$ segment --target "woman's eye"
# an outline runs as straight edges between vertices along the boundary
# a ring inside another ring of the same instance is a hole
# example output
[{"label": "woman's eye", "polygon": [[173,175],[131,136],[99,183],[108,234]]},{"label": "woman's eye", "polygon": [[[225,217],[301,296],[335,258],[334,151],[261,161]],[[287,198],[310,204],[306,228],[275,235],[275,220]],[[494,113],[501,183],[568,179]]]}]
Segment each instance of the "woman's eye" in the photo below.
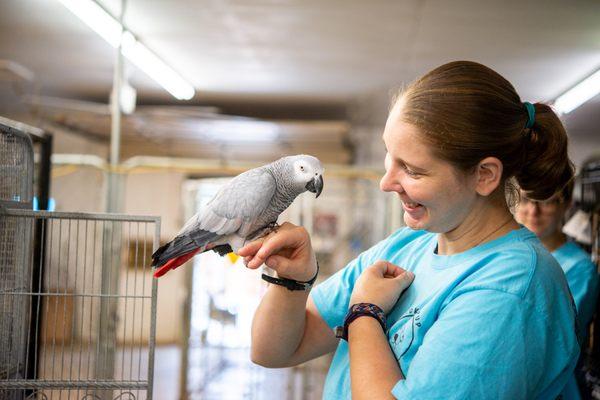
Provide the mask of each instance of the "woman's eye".
[{"label": "woman's eye", "polygon": [[405,166],[404,167],[406,174],[412,177],[416,177],[420,175],[420,174],[412,170]]}]

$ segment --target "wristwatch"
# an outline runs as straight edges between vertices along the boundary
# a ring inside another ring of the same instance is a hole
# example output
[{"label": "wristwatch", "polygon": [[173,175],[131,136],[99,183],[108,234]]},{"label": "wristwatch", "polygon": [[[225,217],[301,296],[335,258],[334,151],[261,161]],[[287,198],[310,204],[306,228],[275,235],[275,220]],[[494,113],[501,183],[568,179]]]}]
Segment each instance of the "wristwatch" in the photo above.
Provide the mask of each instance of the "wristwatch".
[{"label": "wristwatch", "polygon": [[261,275],[262,279],[270,283],[286,287],[289,291],[307,291],[311,289],[318,275],[319,269],[319,265],[317,260],[317,270],[313,278],[308,281],[298,281],[291,279],[285,278],[281,278],[270,276],[264,273]]}]

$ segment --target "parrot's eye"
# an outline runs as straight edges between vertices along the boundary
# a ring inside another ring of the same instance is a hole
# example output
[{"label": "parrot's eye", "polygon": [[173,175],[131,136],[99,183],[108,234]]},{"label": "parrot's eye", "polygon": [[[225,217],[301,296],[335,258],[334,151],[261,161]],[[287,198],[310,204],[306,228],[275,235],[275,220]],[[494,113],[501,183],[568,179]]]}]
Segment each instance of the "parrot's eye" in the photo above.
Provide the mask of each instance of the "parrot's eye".
[{"label": "parrot's eye", "polygon": [[305,170],[304,166],[300,166],[300,170],[302,171],[306,171]]}]

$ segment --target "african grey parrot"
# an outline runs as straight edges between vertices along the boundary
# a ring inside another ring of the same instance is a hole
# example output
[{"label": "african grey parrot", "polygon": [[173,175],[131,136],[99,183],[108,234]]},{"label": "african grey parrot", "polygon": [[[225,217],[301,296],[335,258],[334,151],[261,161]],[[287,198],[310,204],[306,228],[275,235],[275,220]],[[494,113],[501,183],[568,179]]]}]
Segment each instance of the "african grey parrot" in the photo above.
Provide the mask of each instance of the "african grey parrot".
[{"label": "african grey parrot", "polygon": [[297,155],[282,158],[271,163],[242,173],[223,186],[209,202],[204,209],[188,220],[182,229],[173,240],[157,249],[152,256],[152,266],[157,268],[153,276],[159,277],[183,264],[198,253],[210,250],[217,251],[221,256],[243,247],[245,242],[262,236],[270,232],[275,225],[278,217],[293,201],[297,196],[307,190],[319,196],[323,188],[323,167],[318,159],[309,155]]}]

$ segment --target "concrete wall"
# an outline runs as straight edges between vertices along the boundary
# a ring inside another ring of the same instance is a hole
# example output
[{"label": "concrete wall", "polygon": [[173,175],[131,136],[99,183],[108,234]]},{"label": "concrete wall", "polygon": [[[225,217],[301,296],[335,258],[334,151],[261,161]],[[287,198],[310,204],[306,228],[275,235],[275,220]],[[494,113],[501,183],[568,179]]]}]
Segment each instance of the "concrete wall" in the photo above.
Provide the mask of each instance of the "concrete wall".
[{"label": "concrete wall", "polygon": [[[123,213],[135,215],[152,215],[161,217],[161,244],[171,240],[180,229],[184,222],[182,202],[182,188],[185,177],[183,173],[165,171],[152,173],[133,173],[126,176],[124,206]],[[158,280],[157,324],[157,334],[156,339],[158,343],[174,343],[179,341],[183,333],[182,329],[184,325],[184,303],[187,293],[186,275],[180,271],[177,273],[170,273],[165,275]]]},{"label": "concrete wall", "polygon": [[[161,217],[161,242],[165,242],[175,235],[183,223],[181,193],[184,177],[183,173],[161,171],[150,173],[132,173],[123,177],[124,186],[121,212],[134,215],[149,215]],[[56,211],[83,212],[106,212],[106,173],[98,168],[81,166],[67,166],[55,165],[52,170],[51,197],[56,200]],[[183,323],[183,302],[185,298],[185,274],[168,274],[159,280],[159,292],[157,306],[157,343],[172,343],[180,341]],[[54,129],[54,154],[92,154],[107,159],[109,151],[108,143],[84,138],[64,130]],[[131,271],[122,270],[121,282],[124,290],[125,278],[132,282],[136,279],[135,274],[141,274],[143,271]],[[68,287],[82,287],[80,275],[78,282],[70,281]],[[121,320],[134,317],[131,307]],[[122,323],[117,331],[121,337]],[[135,318],[140,319],[139,309]],[[134,287],[129,287],[130,295]],[[141,283],[141,275],[137,279]]]}]

